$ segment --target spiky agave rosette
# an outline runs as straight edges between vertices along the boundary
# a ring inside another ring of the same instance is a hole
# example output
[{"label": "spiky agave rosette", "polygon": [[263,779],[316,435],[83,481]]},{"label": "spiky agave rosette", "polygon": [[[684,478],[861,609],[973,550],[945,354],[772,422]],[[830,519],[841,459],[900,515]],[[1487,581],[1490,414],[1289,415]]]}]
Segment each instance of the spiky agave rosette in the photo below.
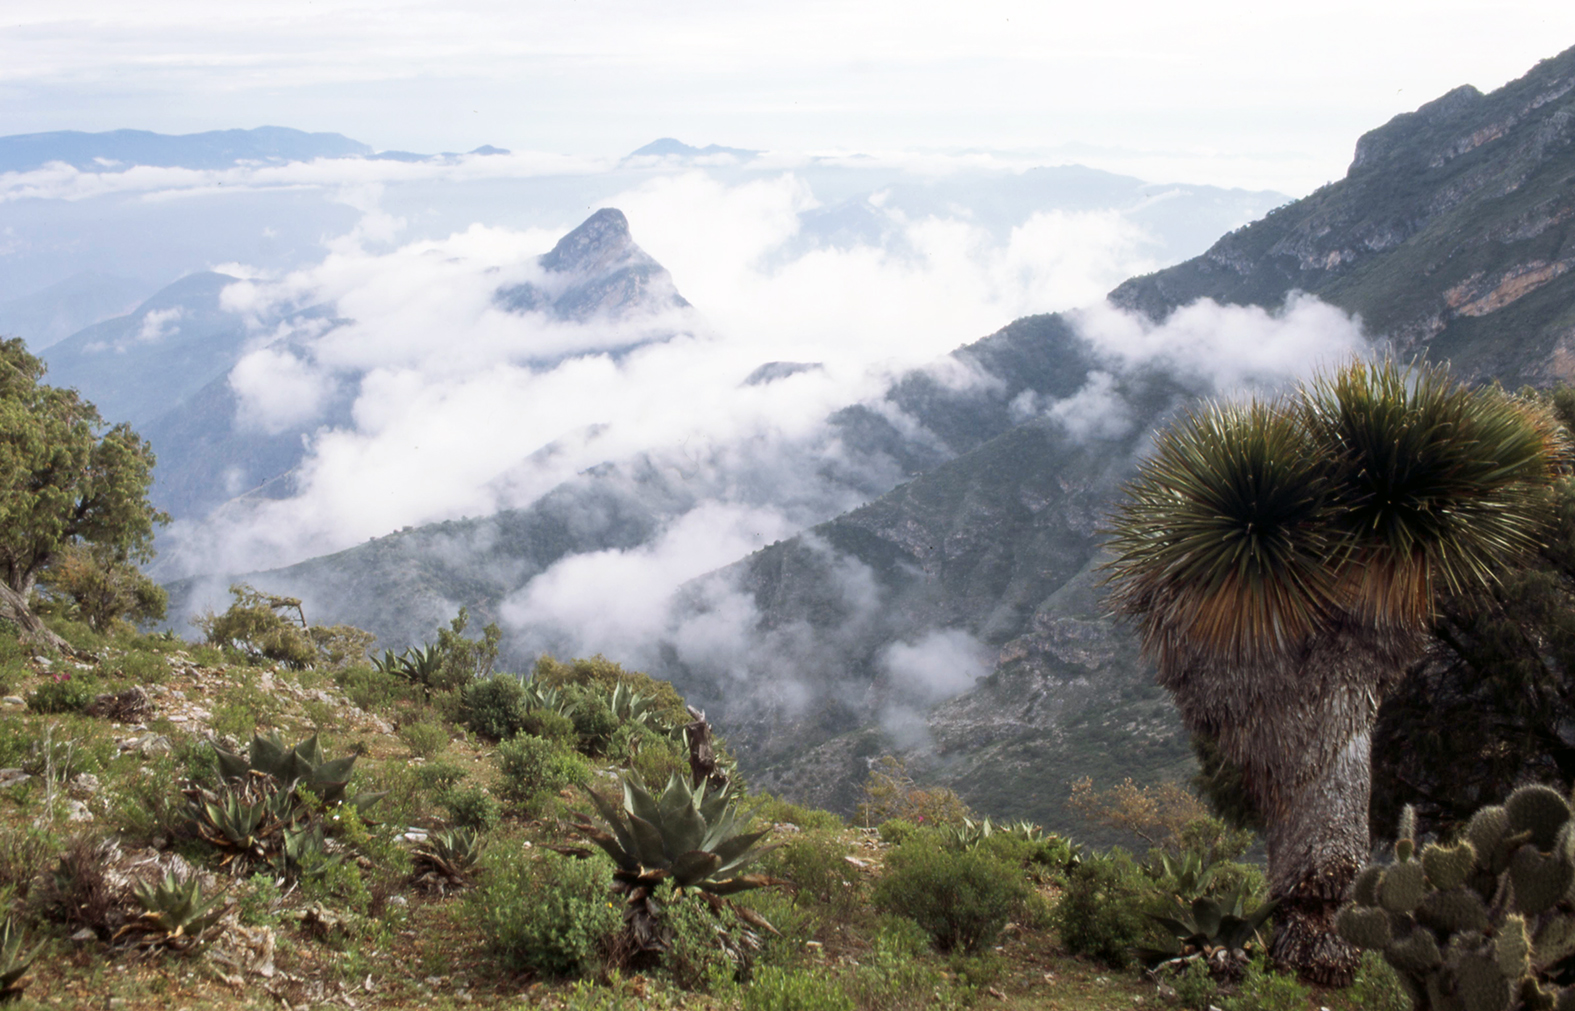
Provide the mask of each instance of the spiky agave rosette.
[{"label": "spiky agave rosette", "polygon": [[686,778],[673,775],[658,798],[628,774],[622,778],[623,802],[620,806],[585,788],[607,827],[602,829],[581,814],[573,828],[609,855],[617,866],[612,890],[625,898],[624,921],[633,947],[639,951],[663,951],[668,945],[656,889],[669,882],[676,898],[693,891],[717,910],[727,906],[748,924],[776,933],[774,928],[758,914],[726,901],[728,895],[783,882],[766,875],[742,873],[743,868],[774,847],[758,845],[770,830],[748,831],[750,818],[740,815],[729,788],[709,789],[705,782],[693,787]]}]

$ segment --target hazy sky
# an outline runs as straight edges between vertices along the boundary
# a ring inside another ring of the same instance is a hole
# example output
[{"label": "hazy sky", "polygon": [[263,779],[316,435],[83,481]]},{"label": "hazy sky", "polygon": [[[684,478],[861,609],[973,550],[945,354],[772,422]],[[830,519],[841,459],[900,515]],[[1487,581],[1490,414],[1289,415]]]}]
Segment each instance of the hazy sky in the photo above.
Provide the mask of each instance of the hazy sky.
[{"label": "hazy sky", "polygon": [[618,155],[659,136],[793,152],[985,149],[1126,170],[1150,179],[1247,185],[1299,194],[1344,173],[1357,134],[1464,82],[1490,90],[1575,43],[1575,5],[1564,0],[1272,3],[1223,0],[1088,3],[1000,0],[937,3],[920,0],[680,0],[661,4],[620,0],[200,0],[6,0],[0,7],[0,133],[131,127],[177,132],[269,124],[346,133],[381,148],[464,151],[482,144],[590,155]]}]

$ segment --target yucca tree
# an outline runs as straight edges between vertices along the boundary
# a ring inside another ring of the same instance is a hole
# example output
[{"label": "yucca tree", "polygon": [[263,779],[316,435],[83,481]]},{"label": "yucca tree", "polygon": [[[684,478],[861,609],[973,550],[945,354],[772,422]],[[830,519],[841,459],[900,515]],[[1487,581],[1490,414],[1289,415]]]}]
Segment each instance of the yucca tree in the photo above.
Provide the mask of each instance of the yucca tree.
[{"label": "yucca tree", "polygon": [[1265,825],[1271,893],[1279,907],[1273,955],[1320,983],[1348,982],[1357,954],[1333,932],[1333,917],[1368,849],[1371,730],[1382,695],[1420,650],[1438,592],[1489,582],[1496,565],[1536,546],[1548,484],[1563,455],[1552,422],[1531,403],[1493,389],[1468,389],[1438,367],[1356,362],[1310,383],[1289,399],[1203,406],[1161,434],[1119,508],[1114,530],[1113,603],[1141,628],[1144,645],[1189,729],[1215,737],[1225,755],[1242,768],[1247,790]]}]

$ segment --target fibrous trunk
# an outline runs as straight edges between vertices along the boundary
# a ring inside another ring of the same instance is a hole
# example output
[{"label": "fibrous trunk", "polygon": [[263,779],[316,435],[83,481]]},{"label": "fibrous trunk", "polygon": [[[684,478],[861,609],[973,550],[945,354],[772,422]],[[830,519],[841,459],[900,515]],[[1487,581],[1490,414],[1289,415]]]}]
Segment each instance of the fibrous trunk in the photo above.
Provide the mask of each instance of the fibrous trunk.
[{"label": "fibrous trunk", "polygon": [[1160,681],[1173,692],[1186,724],[1217,739],[1223,752],[1242,769],[1248,793],[1265,826],[1271,898],[1278,901],[1271,954],[1279,962],[1322,985],[1348,985],[1352,980],[1360,954],[1335,933],[1334,918],[1357,871],[1367,862],[1372,726],[1385,688],[1401,666],[1399,647],[1341,630],[1315,637],[1299,654],[1278,662],[1224,670],[1194,665]]},{"label": "fibrous trunk", "polygon": [[72,655],[74,651],[68,642],[50,630],[29,608],[25,597],[0,581],[0,617],[9,620],[17,625],[23,640],[37,647]]}]

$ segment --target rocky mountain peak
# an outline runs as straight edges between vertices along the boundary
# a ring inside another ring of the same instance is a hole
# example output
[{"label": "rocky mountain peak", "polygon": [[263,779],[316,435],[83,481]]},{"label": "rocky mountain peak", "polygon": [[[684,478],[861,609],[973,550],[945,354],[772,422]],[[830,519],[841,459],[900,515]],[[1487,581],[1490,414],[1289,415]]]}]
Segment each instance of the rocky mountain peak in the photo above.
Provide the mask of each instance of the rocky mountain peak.
[{"label": "rocky mountain peak", "polygon": [[588,272],[602,270],[633,252],[643,255],[634,244],[626,217],[620,210],[613,208],[602,208],[559,241],[552,250],[541,258],[541,266],[555,272]]},{"label": "rocky mountain peak", "polygon": [[500,290],[497,296],[500,305],[515,312],[545,311],[560,319],[584,321],[594,316],[624,317],[690,305],[679,295],[668,271],[634,242],[626,216],[616,208],[602,208],[565,236],[538,263],[552,276],[537,284],[525,283]]}]

